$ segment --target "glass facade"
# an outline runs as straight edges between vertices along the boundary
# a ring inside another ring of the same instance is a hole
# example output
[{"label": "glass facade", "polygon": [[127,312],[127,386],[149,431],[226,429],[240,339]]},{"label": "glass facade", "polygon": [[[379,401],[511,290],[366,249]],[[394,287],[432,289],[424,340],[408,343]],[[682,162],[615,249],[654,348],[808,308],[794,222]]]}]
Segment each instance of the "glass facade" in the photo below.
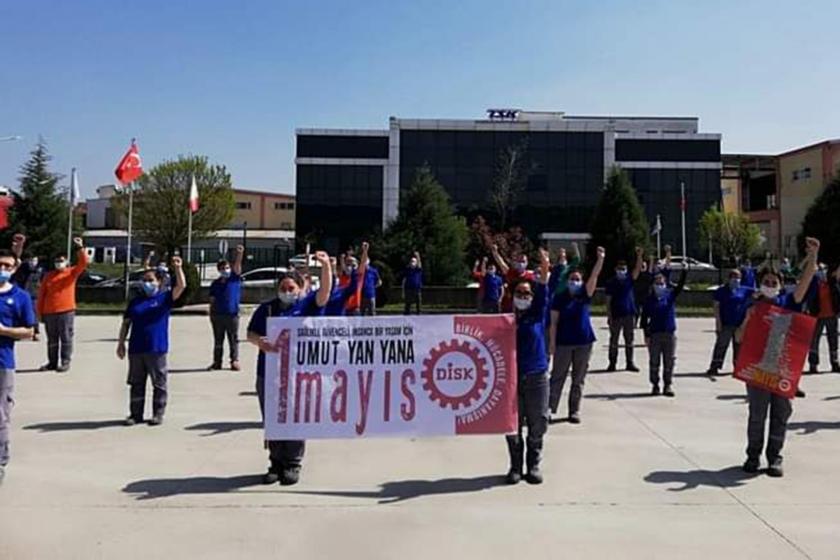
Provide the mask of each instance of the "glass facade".
[{"label": "glass facade", "polygon": [[298,244],[304,243],[307,236],[316,236],[321,246],[331,253],[338,253],[359,237],[381,226],[383,193],[383,165],[297,165],[296,184],[296,235]]},{"label": "glass facade", "polygon": [[365,158],[388,159],[389,141],[388,137],[378,136],[353,136],[331,135],[298,135],[297,140],[297,157],[322,158]]},{"label": "glass facade", "polygon": [[720,144],[719,140],[687,140],[647,139],[616,139],[616,160],[628,162],[641,161],[664,162],[721,162]]}]

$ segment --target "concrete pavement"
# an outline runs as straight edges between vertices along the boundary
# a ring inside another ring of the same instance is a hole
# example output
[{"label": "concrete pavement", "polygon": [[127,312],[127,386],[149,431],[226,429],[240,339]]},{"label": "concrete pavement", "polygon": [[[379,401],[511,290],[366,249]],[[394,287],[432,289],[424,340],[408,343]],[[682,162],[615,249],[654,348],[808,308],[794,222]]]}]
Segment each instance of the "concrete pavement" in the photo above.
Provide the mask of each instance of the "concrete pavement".
[{"label": "concrete pavement", "polygon": [[[840,545],[840,374],[807,375],[802,384],[809,397],[795,402],[785,454],[786,477],[746,476],[739,469],[744,458],[746,415],[743,384],[725,376],[711,381],[704,376],[713,342],[712,319],[680,319],[675,399],[648,397],[647,374],[605,373],[607,334],[603,320],[597,320],[597,343],[582,410],[583,425],[554,424],[546,440],[545,485],[505,487],[506,451],[503,437],[311,441],[301,484],[287,489],[259,484],[266,462],[253,387],[255,352],[243,343],[243,373],[202,371],[210,361],[210,329],[207,317],[174,317],[169,408],[164,426],[121,426],[127,407],[126,367],[113,356],[119,317],[82,317],[77,320],[76,357],[70,374],[30,372],[44,361],[44,343],[20,343],[11,462],[0,496],[0,559],[59,558],[207,558],[268,557],[390,559],[552,557],[577,558],[791,558],[839,558]],[[646,365],[647,353],[639,347],[637,363]]]}]

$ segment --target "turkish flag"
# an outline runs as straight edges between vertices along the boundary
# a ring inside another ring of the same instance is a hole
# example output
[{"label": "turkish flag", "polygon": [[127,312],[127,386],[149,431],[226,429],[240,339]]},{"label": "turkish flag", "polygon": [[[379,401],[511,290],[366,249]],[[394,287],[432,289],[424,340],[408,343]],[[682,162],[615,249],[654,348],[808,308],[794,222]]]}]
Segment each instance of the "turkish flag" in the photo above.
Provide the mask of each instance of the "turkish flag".
[{"label": "turkish flag", "polygon": [[8,227],[8,209],[14,205],[14,200],[11,194],[5,195],[0,195],[0,229],[4,229]]},{"label": "turkish flag", "polygon": [[199,208],[199,195],[197,185],[193,175],[191,186],[189,198],[189,208],[191,213],[196,213]]},{"label": "turkish flag", "polygon": [[134,181],[143,174],[142,163],[136,143],[132,140],[131,146],[121,160],[115,170],[115,174],[119,182],[125,185]]}]

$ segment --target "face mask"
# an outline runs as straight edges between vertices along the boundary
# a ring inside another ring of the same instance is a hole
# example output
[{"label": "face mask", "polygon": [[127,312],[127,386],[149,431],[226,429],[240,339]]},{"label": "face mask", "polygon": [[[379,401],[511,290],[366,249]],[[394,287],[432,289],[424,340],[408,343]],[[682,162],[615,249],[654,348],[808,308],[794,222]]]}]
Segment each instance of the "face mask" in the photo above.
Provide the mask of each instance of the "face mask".
[{"label": "face mask", "polygon": [[521,262],[517,262],[515,265],[515,269],[519,272],[523,272],[525,271],[527,266],[526,263]]},{"label": "face mask", "polygon": [[168,272],[168,267],[165,265],[159,265],[157,268],[157,270],[164,273]]},{"label": "face mask", "polygon": [[734,279],[734,278],[729,280],[729,285],[732,290],[737,290],[741,285],[741,280],[739,279]]},{"label": "face mask", "polygon": [[780,291],[778,287],[774,287],[762,285],[760,291],[763,296],[767,298],[775,298],[779,295],[779,291]]},{"label": "face mask", "polygon": [[280,302],[287,306],[294,304],[298,299],[297,293],[293,292],[281,292],[277,295]]},{"label": "face mask", "polygon": [[621,279],[625,279],[627,275],[627,270],[625,269],[620,269],[616,271],[616,274],[617,278]]},{"label": "face mask", "polygon": [[532,299],[525,297],[520,297],[516,296],[513,300],[514,307],[520,311],[524,311],[530,308],[532,304]]},{"label": "face mask", "polygon": [[66,261],[58,261],[54,263],[55,265],[55,269],[58,270],[62,270],[66,269],[67,265]]},{"label": "face mask", "polygon": [[30,268],[37,268],[38,264],[39,261],[36,259],[31,259],[30,261],[29,259],[29,264]]},{"label": "face mask", "polygon": [[827,277],[827,274],[825,270],[819,270],[816,274],[817,277],[819,281],[826,281]]},{"label": "face mask", "polygon": [[10,281],[12,275],[11,271],[7,270],[0,270],[0,284],[4,284]]},{"label": "face mask", "polygon": [[496,272],[495,268],[490,268],[492,269],[488,269],[487,272],[488,275],[492,276],[496,274]]},{"label": "face mask", "polygon": [[416,268],[417,266],[417,262],[415,261],[411,261],[409,266],[412,268]]},{"label": "face mask", "polygon": [[231,270],[229,269],[225,269],[220,272],[221,277],[224,278],[229,278],[231,275]]},{"label": "face mask", "polygon": [[655,283],[654,288],[655,294],[659,297],[663,296],[668,292],[668,288],[666,285],[656,284]]},{"label": "face mask", "polygon": [[142,288],[145,294],[148,296],[154,295],[157,291],[158,287],[154,282],[144,281],[142,284]]},{"label": "face mask", "polygon": [[583,287],[583,282],[580,280],[575,280],[573,281],[569,281],[569,289],[572,294],[576,294],[580,293]]}]

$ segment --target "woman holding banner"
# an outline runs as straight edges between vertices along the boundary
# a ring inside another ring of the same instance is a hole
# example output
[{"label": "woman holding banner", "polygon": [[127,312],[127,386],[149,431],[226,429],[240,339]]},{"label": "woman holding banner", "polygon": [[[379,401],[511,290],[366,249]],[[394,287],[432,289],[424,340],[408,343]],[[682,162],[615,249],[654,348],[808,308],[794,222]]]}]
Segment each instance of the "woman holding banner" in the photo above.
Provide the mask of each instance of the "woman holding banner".
[{"label": "woman holding banner", "polygon": [[[526,481],[532,484],[539,484],[543,482],[540,463],[542,457],[543,439],[548,423],[548,405],[549,393],[548,372],[549,362],[546,350],[545,316],[548,300],[546,281],[549,275],[549,255],[545,249],[540,249],[540,273],[537,281],[521,280],[513,285],[513,305],[517,324],[516,343],[517,356],[519,428],[517,434],[506,436],[510,457],[510,469],[506,477],[509,484],[516,484],[522,479],[523,457],[524,452],[527,466]],[[523,440],[523,429],[527,426],[527,438]]]},{"label": "woman holding banner", "polygon": [[[320,285],[317,292],[304,293],[304,280],[295,272],[284,278],[278,286],[278,292],[276,297],[259,305],[252,316],[247,329],[247,340],[259,348],[257,366],[256,389],[263,418],[265,409],[265,379],[266,353],[277,353],[277,346],[267,338],[268,326],[268,318],[275,317],[321,316],[332,294],[332,270],[329,256],[324,252],[318,252],[314,255],[321,267]],[[269,453],[270,466],[263,480],[265,484],[271,484],[279,481],[281,485],[291,485],[298,482],[305,449],[304,441],[277,441],[267,441]]]},{"label": "woman holding banner", "polygon": [[[781,452],[784,444],[788,420],[792,412],[792,401],[762,388],[747,384],[747,391],[749,406],[747,459],[743,466],[743,470],[748,473],[757,473],[760,466],[760,457],[764,444],[765,425],[769,410],[769,432],[767,440],[766,453],[768,464],[767,475],[774,477],[782,477],[783,473]],[[756,301],[799,312],[817,268],[817,261],[820,242],[813,238],[806,238],[807,257],[803,272],[793,292],[789,294],[783,290],[783,278],[778,271],[768,266],[762,268],[758,275],[759,290]],[[746,318],[736,333],[736,339],[740,342],[755,307],[751,307],[747,312]]]}]

